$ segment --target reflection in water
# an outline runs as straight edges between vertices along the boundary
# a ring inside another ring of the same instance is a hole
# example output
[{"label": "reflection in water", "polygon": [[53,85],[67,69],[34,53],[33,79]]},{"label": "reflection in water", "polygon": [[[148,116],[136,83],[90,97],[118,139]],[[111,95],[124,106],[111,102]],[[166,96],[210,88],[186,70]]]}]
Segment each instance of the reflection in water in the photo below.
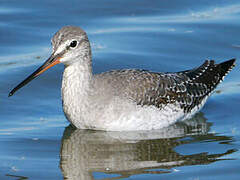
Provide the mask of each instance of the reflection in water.
[{"label": "reflection in water", "polygon": [[[224,159],[217,159],[225,155],[233,153],[236,150],[230,149],[228,151],[215,154],[211,154],[204,152],[198,153],[193,152],[189,155],[178,154],[175,149],[177,146],[199,142],[209,140],[212,142],[232,141],[231,137],[223,136],[218,136],[208,133],[211,124],[207,122],[202,113],[198,113],[193,119],[173,125],[158,131],[122,132],[112,132],[98,131],[82,130],[76,129],[71,126],[66,128],[62,139],[61,156],[61,160],[60,165],[64,178],[73,180],[78,179],[82,179],[87,180],[94,179],[93,172],[102,172],[108,174],[119,174],[119,177],[109,178],[106,179],[119,179],[137,174],[150,173],[169,173],[171,172],[170,168],[179,166],[207,164]],[[217,145],[222,146],[219,142]]]}]

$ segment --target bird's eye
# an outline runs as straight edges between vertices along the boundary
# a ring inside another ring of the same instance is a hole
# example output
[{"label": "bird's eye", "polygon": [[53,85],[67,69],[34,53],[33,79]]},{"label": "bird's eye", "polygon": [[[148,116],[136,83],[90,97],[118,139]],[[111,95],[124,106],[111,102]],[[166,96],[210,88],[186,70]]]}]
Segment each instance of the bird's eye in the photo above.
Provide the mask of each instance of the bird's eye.
[{"label": "bird's eye", "polygon": [[70,44],[71,49],[72,48],[75,48],[76,47],[78,42],[75,40],[73,40]]}]

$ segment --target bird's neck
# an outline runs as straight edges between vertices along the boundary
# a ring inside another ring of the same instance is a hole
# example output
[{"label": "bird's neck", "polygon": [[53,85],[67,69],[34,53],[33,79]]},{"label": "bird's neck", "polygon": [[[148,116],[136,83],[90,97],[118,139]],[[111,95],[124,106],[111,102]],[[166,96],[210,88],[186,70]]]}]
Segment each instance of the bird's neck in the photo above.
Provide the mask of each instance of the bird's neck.
[{"label": "bird's neck", "polygon": [[92,66],[91,61],[87,60],[81,60],[79,61],[74,63],[70,65],[65,66],[62,83],[62,91],[63,99],[66,94],[64,93],[68,93],[72,95],[70,96],[73,96],[87,93],[87,92],[91,85],[92,76]]},{"label": "bird's neck", "polygon": [[[78,111],[78,106],[82,104],[84,107],[87,101],[88,103],[88,97],[91,90],[92,78],[92,68],[91,61],[85,61],[86,63],[81,62],[81,59],[80,61],[70,65],[66,66],[65,67],[63,75],[62,86],[62,100],[64,113],[65,113],[69,120],[73,119],[77,119],[77,117],[74,117],[79,113],[73,113],[77,111]],[[74,122],[70,122],[73,123],[74,125]]]}]

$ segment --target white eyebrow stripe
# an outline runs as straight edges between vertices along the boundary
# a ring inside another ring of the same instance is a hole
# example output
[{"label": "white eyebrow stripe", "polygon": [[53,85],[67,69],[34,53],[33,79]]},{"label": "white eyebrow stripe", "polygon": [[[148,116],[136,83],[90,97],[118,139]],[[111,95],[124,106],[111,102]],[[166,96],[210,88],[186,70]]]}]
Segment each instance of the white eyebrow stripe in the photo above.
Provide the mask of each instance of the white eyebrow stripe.
[{"label": "white eyebrow stripe", "polygon": [[54,53],[54,55],[55,55],[59,54],[65,50],[70,41],[71,40],[67,40],[66,42],[60,45]]}]

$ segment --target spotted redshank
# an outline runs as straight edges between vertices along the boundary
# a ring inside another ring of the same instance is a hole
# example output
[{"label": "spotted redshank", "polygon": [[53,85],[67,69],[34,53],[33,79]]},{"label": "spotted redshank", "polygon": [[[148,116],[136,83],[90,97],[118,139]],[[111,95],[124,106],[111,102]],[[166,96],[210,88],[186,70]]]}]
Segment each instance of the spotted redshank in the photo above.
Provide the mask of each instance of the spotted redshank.
[{"label": "spotted redshank", "polygon": [[150,72],[150,71],[134,69],[116,70],[93,75],[92,70],[92,60],[90,43],[86,34],[81,28],[72,26],[64,26],[56,33],[52,39],[53,52],[47,61],[28,77],[13,89],[9,94],[10,97],[19,89],[48,69],[57,64],[62,63],[66,66],[63,73],[62,88],[62,100],[63,110],[67,119],[77,128],[114,131],[149,130],[162,128],[181,120],[189,118],[199,111],[213,91],[226,75],[235,65],[235,58],[216,65],[213,60],[206,60],[200,67],[190,70],[173,73]]}]

